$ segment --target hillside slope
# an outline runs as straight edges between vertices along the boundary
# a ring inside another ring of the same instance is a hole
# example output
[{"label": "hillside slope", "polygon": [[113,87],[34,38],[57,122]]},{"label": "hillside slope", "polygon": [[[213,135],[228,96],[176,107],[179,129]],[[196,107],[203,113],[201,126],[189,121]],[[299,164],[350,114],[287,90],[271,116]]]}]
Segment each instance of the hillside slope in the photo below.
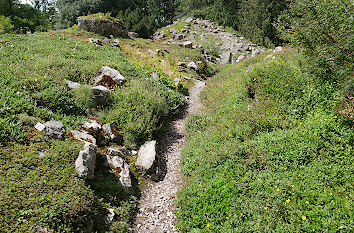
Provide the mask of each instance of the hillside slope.
[{"label": "hillside slope", "polygon": [[177,216],[179,221],[178,225],[180,232],[340,232],[353,232],[353,163],[354,139],[353,122],[349,116],[346,102],[351,98],[343,95],[343,90],[336,84],[324,81],[308,74],[302,68],[303,56],[295,51],[287,51],[283,54],[265,55],[238,64],[223,67],[220,73],[209,82],[203,96],[203,102],[206,109],[204,114],[197,114],[187,122],[188,143],[182,153],[181,169],[186,181],[185,187],[179,192]]}]

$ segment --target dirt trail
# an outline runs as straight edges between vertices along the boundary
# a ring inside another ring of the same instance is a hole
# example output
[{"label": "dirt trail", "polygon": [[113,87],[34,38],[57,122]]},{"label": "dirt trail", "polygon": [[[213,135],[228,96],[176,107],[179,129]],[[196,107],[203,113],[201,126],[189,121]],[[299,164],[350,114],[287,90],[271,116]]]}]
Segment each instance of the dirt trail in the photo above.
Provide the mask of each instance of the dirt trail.
[{"label": "dirt trail", "polygon": [[133,232],[146,233],[169,233],[178,232],[176,226],[176,218],[174,214],[174,203],[177,191],[182,184],[182,178],[180,172],[180,154],[186,142],[185,137],[185,125],[187,118],[190,114],[201,112],[203,110],[203,106],[200,100],[200,94],[205,86],[205,82],[198,80],[190,90],[189,98],[188,98],[186,106],[182,112],[170,122],[165,132],[158,140],[158,144],[157,153],[161,156],[162,170],[162,177],[160,182],[150,182],[143,192],[140,200],[138,206],[139,211],[136,218],[133,230]]}]

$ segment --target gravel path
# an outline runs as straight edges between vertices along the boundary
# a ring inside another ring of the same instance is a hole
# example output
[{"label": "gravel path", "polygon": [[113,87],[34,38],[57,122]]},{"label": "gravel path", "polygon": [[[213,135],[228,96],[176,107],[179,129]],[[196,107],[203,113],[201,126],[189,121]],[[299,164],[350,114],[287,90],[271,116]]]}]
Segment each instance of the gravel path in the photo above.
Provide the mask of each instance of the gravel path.
[{"label": "gravel path", "polygon": [[162,174],[161,182],[149,182],[143,192],[138,204],[138,208],[139,210],[134,225],[133,232],[146,233],[169,233],[178,232],[176,225],[176,218],[174,214],[174,203],[177,191],[182,184],[182,178],[180,172],[180,153],[186,142],[185,137],[185,125],[187,117],[191,114],[200,112],[203,110],[203,106],[200,100],[200,94],[205,86],[205,82],[198,80],[190,90],[189,98],[188,98],[186,106],[182,113],[170,122],[165,133],[163,133],[158,141],[157,151],[160,156],[162,167],[161,166]]}]

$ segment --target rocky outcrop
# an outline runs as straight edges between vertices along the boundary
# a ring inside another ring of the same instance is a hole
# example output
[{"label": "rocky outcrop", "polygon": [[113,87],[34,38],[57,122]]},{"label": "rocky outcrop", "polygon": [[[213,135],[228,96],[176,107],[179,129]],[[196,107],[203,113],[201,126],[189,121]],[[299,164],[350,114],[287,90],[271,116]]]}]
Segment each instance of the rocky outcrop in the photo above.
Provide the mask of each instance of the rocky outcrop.
[{"label": "rocky outcrop", "polygon": [[78,20],[78,28],[97,34],[103,35],[105,36],[109,36],[111,35],[121,37],[126,37],[128,36],[128,32],[122,22],[118,20],[112,20],[108,18],[104,18],[100,19],[99,17],[94,17],[85,16],[81,17],[78,17],[77,22]]},{"label": "rocky outcrop", "polygon": [[85,145],[84,150],[80,151],[79,155],[75,162],[75,168],[77,172],[79,177],[81,177],[89,179],[93,179],[94,177],[94,173],[96,161],[96,145],[86,142]]},{"label": "rocky outcrop", "polygon": [[128,191],[132,191],[132,185],[130,175],[129,166],[124,160],[122,157],[126,154],[126,148],[122,149],[114,148],[115,147],[111,147],[107,150],[106,155],[107,163],[114,174],[119,180],[123,187]]},{"label": "rocky outcrop", "polygon": [[100,70],[100,71],[99,75],[95,78],[95,84],[98,85],[102,85],[110,87],[120,86],[126,82],[126,80],[121,74],[118,70],[112,68],[107,66],[103,66]]},{"label": "rocky outcrop", "polygon": [[[244,37],[239,37],[234,33],[227,32],[221,27],[216,27],[215,24],[207,20],[187,18],[183,23],[188,23],[181,29],[176,29],[175,25],[181,23],[181,21],[176,21],[174,25],[170,25],[170,30],[171,36],[164,36],[164,29],[155,33],[153,39],[156,40],[165,40],[164,42],[168,44],[178,44],[185,47],[192,48],[201,48],[201,52],[204,59],[210,62],[224,64],[236,63],[241,61],[243,59],[237,59],[240,52],[246,55],[242,58],[258,56],[260,52],[264,51],[261,47],[249,42]],[[206,39],[215,41],[215,50],[211,52],[203,48],[202,44]],[[218,54],[214,53],[218,50]],[[196,39],[199,36],[200,40]]]},{"label": "rocky outcrop", "polygon": [[44,124],[45,128],[45,132],[48,137],[55,139],[63,139],[65,134],[65,128],[63,124],[61,122],[57,121],[49,121]]}]

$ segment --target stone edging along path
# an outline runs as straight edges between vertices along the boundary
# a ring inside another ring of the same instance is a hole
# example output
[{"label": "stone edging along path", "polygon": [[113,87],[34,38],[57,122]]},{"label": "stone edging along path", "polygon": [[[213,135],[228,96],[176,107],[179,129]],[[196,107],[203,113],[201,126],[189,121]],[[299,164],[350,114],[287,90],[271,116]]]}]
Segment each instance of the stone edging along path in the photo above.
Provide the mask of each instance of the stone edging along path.
[{"label": "stone edging along path", "polygon": [[185,133],[185,124],[189,115],[203,111],[203,106],[200,100],[200,95],[206,84],[204,81],[197,80],[194,86],[190,89],[186,107],[179,115],[168,124],[167,129],[158,140],[157,151],[160,157],[162,166],[162,176],[159,182],[150,181],[143,192],[141,198],[138,203],[138,213],[136,217],[133,229],[133,232],[150,233],[169,233],[178,232],[176,225],[176,218],[174,212],[174,205],[176,194],[182,183],[182,177],[180,171],[180,159],[181,151],[186,144]]}]

